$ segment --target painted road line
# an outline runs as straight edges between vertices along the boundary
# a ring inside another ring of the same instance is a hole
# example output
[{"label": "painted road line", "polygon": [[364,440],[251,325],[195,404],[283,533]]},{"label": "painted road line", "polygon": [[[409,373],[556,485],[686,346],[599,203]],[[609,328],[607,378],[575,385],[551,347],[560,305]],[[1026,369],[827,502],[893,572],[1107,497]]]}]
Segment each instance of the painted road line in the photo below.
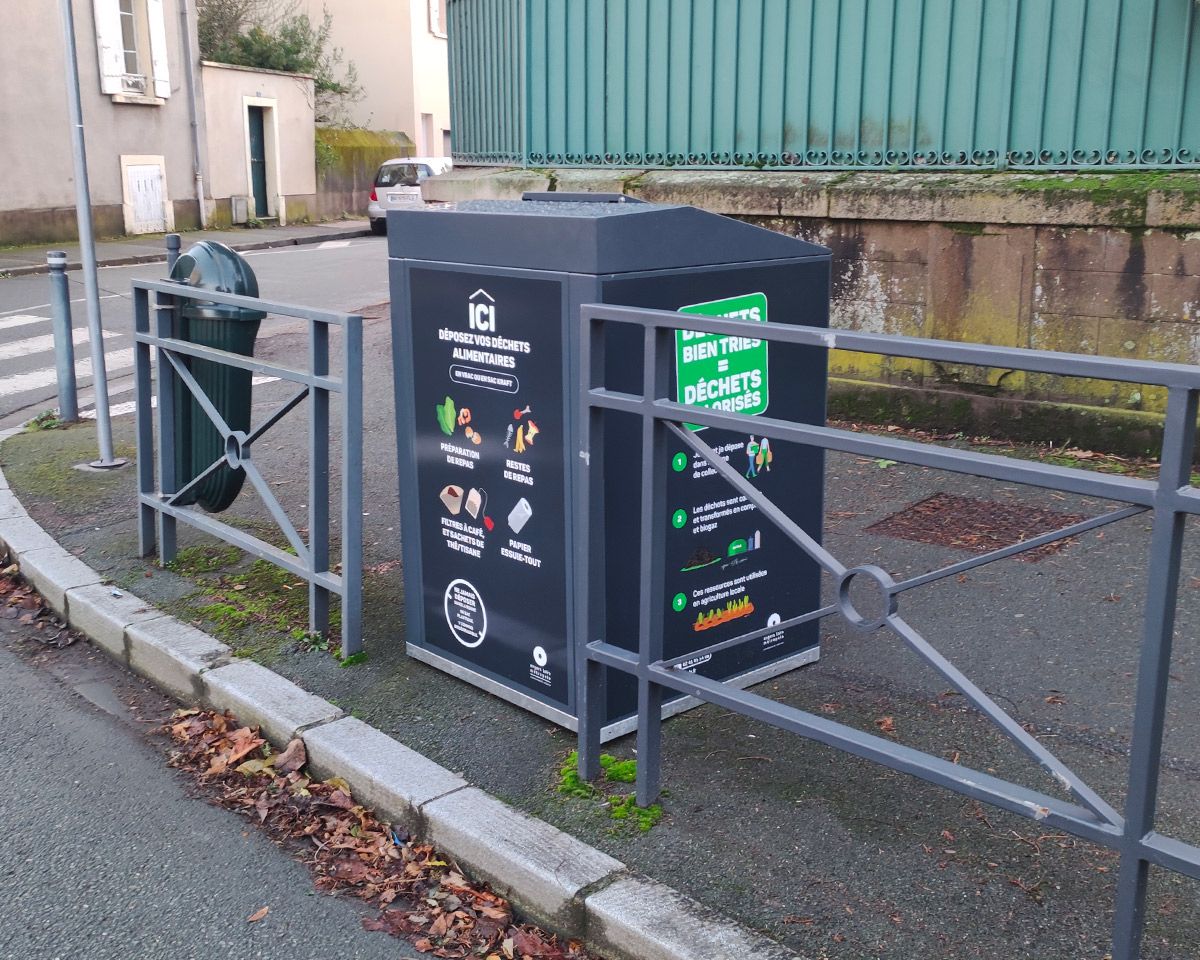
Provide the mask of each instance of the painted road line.
[{"label": "painted road line", "polygon": [[[51,367],[0,378],[0,396],[9,396],[56,386],[57,380],[55,368]],[[117,371],[132,367],[134,363],[134,352],[133,348],[106,353],[106,368],[110,375]],[[76,362],[76,374],[78,378],[92,377],[92,361],[90,357]]]},{"label": "painted road line", "polygon": [[[133,413],[136,409],[136,401],[126,401],[121,403],[110,406],[110,416],[114,417]],[[253,377],[252,382],[254,386],[280,381],[278,377]],[[134,389],[134,384],[129,384],[109,390],[109,396],[130,392]],[[94,408],[79,413],[81,419],[96,419],[96,412]],[[157,397],[151,396],[151,408],[157,408]]]},{"label": "painted road line", "polygon": [[50,318],[27,314],[19,314],[0,319],[0,330],[5,330],[44,322],[46,323],[50,322]]},{"label": "painted road line", "polygon": [[[0,311],[0,316],[22,313],[30,310],[51,308],[52,303],[42,303],[40,304],[28,305],[21,307],[8,309]],[[98,299],[103,300],[112,299],[126,295],[113,293],[100,296]],[[73,298],[70,302],[73,304],[86,302],[86,297],[81,297],[77,298]]]},{"label": "painted road line", "polygon": [[[136,410],[136,401],[128,401],[110,406],[110,416],[115,417],[132,413]],[[91,409],[80,413],[80,418],[85,419],[94,420],[97,415],[95,409]],[[151,397],[151,408],[157,407],[157,397]]]},{"label": "painted road line", "polygon": [[[52,352],[55,348],[55,337],[51,334],[0,344],[0,360],[9,360],[46,352]],[[89,342],[89,331],[85,329],[77,329],[72,332],[72,339],[76,345]],[[104,331],[102,335],[104,339],[114,338],[121,335],[111,331]]]},{"label": "painted road line", "polygon": [[350,246],[351,242],[348,238],[341,240],[332,240],[321,242],[316,249],[329,249],[342,248]]}]

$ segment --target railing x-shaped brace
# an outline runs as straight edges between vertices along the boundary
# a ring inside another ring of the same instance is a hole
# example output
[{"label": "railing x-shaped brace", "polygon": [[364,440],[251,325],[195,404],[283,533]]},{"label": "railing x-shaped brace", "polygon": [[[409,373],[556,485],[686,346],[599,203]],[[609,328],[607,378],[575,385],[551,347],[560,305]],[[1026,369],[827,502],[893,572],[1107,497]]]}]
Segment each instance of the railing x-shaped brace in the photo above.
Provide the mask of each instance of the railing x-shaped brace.
[{"label": "railing x-shaped brace", "polygon": [[[340,597],[342,655],[347,656],[362,650],[362,317],[204,290],[187,297],[177,282],[134,281],[139,512],[139,544],[142,556],[157,551],[161,563],[169,563],[177,553],[176,525],[179,520],[303,578],[309,586],[309,631],[324,634],[330,627],[330,596]],[[308,370],[299,370],[174,338],[174,319],[181,300],[197,299],[309,321]],[[253,445],[302,402],[309,400],[307,521],[307,542],[296,528],[253,459]],[[202,359],[299,384],[302,388],[249,432],[232,429],[185,363],[184,358]],[[294,554],[195,508],[180,505],[186,495],[223,466],[242,470],[291,548]],[[183,385],[224,441],[224,452],[181,488],[175,475],[175,444],[184,440],[175,436],[175,382]],[[342,396],[341,571],[335,573],[330,564],[330,395]],[[329,327],[342,328],[343,374],[339,379],[330,375]],[[153,380],[153,347],[159,356],[157,383]],[[152,333],[149,294],[156,293]],[[157,402],[157,419],[151,411]]]},{"label": "railing x-shaped brace", "polygon": [[[1200,393],[1200,366],[1132,361],[766,323],[755,326],[756,338],[821,349],[837,348],[892,356],[1160,385],[1169,391],[1160,471],[1156,481],[1144,480],[842,430],[825,426],[683,405],[669,398],[670,362],[675,329],[734,337],[745,335],[741,322],[633,308],[591,305],[581,308],[580,498],[577,507],[577,663],[580,774],[597,776],[606,666],[634,676],[638,684],[638,804],[651,804],[660,791],[662,700],[667,690],[689,695],[1041,822],[1117,851],[1121,857],[1113,935],[1112,960],[1136,960],[1140,951],[1150,864],[1200,880],[1200,847],[1157,833],[1155,817],[1184,520],[1200,512],[1200,492],[1190,485]],[[1154,515],[1126,806],[1124,817],[961,672],[899,614],[899,597],[909,590],[1149,511]],[[778,440],[1112,500],[1129,505],[899,582],[874,564],[847,567],[684,424],[759,433]],[[859,631],[890,630],[1049,774],[1072,800],[1048,795],[689,671],[685,663],[789,627],[837,614]],[[665,513],[664,465],[668,437],[685,444],[836,581],[836,602],[672,659],[663,656],[663,539],[655,531]],[[602,475],[604,411],[638,415],[642,420],[641,589],[636,653],[586,632],[598,600],[592,594],[592,571],[604,568],[591,531],[603,528],[603,503],[588,493]],[[608,390],[604,382],[604,325],[631,324],[644,329],[642,395]],[[864,614],[851,597],[851,583],[874,583],[877,609]]]}]

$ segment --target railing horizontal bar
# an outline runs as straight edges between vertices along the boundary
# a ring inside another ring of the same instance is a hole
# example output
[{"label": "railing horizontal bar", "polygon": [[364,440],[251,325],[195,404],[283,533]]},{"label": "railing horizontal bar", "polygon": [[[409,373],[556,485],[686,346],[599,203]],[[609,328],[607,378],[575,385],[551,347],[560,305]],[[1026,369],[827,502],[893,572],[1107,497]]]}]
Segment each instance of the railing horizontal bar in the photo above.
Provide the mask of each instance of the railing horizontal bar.
[{"label": "railing horizontal bar", "polygon": [[774,440],[790,441],[875,458],[884,458],[937,469],[1108,499],[1147,507],[1154,506],[1155,482],[975,452],[882,437],[761,416],[723,412],[661,400],[650,403],[602,390],[592,390],[587,394],[589,406],[643,415],[649,410],[656,417],[672,422],[685,422],[744,432],[750,427]]},{"label": "railing horizontal bar", "polygon": [[162,351],[202,359],[258,373],[268,374],[289,381],[339,393],[343,392],[340,380],[328,377],[314,376],[310,373],[268,363],[256,358],[171,338],[159,338],[148,334],[134,333],[135,341],[158,347]]},{"label": "railing horizontal bar", "polygon": [[1166,869],[1171,870],[1200,881],[1200,847],[1189,844],[1183,841],[1156,833],[1151,833],[1144,838],[1140,845],[1140,852],[1148,861]]},{"label": "railing horizontal bar", "polygon": [[[656,683],[770,725],[907,774],[1109,847],[1115,846],[1121,839],[1120,829],[1099,820],[1085,808],[890,741],[743,690],[729,687],[720,681],[685,672],[650,666],[647,673]],[[599,640],[587,645],[587,656],[600,663],[634,675],[640,672],[635,655]]]},{"label": "railing horizontal bar", "polygon": [[782,621],[776,625],[764,627],[699,649],[678,657],[661,661],[657,665],[669,668],[675,668],[688,661],[750,642],[773,633],[779,632],[836,613],[838,608],[835,604]]},{"label": "railing horizontal bar", "polygon": [[268,561],[285,569],[306,580],[317,584],[338,594],[342,595],[342,578],[331,572],[315,572],[308,569],[297,557],[243,531],[199,513],[189,508],[172,506],[153,494],[142,494],[139,498],[141,503],[225,541],[252,555]]},{"label": "railing horizontal bar", "polygon": [[1200,489],[1190,487],[1179,491],[1175,499],[1174,508],[1182,512],[1193,514],[1200,514]]},{"label": "railing horizontal bar", "polygon": [[180,299],[242,307],[252,310],[294,317],[335,326],[345,325],[350,319],[359,315],[317,309],[294,304],[273,302],[259,298],[191,287],[175,282],[167,281],[135,280],[131,283],[134,289],[144,289]]},{"label": "railing horizontal bar", "polygon": [[1000,560],[1125,519],[1147,512],[1149,507],[1131,506],[1114,511],[1026,540],[897,583],[892,589],[892,593],[901,593],[966,571],[980,566]]},{"label": "railing horizontal bar", "polygon": [[[1200,389],[1200,366],[1084,355],[972,343],[955,343],[934,339],[872,334],[774,322],[766,322],[753,325],[753,338],[776,342],[946,362],[1069,376]],[[630,307],[590,304],[582,307],[582,316],[586,322],[606,321],[740,337],[748,336],[746,321],[685,315],[669,311]]]}]

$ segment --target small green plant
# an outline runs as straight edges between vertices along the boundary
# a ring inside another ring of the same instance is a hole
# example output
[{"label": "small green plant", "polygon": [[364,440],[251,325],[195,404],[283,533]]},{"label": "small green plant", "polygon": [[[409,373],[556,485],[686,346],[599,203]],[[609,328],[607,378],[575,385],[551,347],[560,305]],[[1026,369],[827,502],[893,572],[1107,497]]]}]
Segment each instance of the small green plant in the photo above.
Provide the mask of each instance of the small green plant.
[{"label": "small green plant", "polygon": [[335,657],[338,661],[339,667],[344,668],[351,667],[366,662],[368,655],[366,651],[360,651],[356,653],[345,657],[335,653]]},{"label": "small green plant", "polygon": [[636,804],[634,794],[611,792],[602,789],[603,783],[632,783],[636,781],[636,759],[622,760],[609,754],[601,754],[600,759],[602,785],[598,786],[580,777],[577,767],[578,751],[571,751],[560,767],[557,791],[564,796],[585,800],[603,800],[612,820],[636,824],[639,831],[647,832],[662,819],[662,805],[654,804],[648,807],[641,807]]},{"label": "small green plant", "polygon": [[67,425],[67,421],[60,419],[56,410],[46,410],[29,421],[26,427],[27,430],[32,432],[59,429],[63,428]]},{"label": "small green plant", "polygon": [[875,460],[875,465],[881,469],[886,469],[896,465],[897,461],[884,458],[879,458]]}]

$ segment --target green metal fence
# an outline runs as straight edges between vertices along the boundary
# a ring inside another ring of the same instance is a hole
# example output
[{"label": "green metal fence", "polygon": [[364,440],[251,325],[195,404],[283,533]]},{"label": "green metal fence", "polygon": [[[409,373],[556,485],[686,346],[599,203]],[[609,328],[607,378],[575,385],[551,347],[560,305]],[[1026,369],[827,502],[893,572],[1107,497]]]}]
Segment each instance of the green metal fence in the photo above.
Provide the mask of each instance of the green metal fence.
[{"label": "green metal fence", "polygon": [[455,161],[462,163],[529,165],[810,169],[1014,168],[1148,168],[1200,166],[1200,73],[1195,0],[448,0]]}]

